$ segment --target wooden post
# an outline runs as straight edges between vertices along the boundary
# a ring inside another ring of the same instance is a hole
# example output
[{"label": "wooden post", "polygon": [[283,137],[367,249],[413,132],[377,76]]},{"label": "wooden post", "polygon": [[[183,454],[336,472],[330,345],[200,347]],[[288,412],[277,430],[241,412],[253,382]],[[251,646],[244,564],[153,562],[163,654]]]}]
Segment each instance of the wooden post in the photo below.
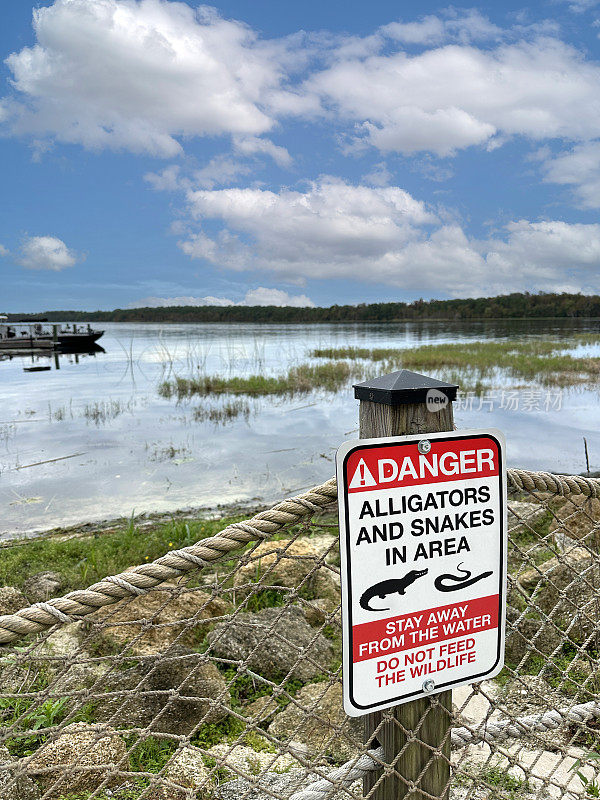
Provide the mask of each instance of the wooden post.
[{"label": "wooden post", "polygon": [[[446,691],[428,698],[420,699],[380,712],[369,714],[364,717],[364,741],[371,748],[380,744],[384,749],[386,764],[395,763],[395,770],[377,784],[382,772],[372,772],[363,780],[363,793],[365,797],[373,790],[370,800],[420,800],[431,797],[448,800],[450,771],[450,716],[452,709],[452,691]],[[457,386],[444,383],[407,370],[403,370],[355,386],[355,397],[360,400],[360,438],[375,438],[409,434],[422,434],[454,430],[452,402],[456,397]],[[437,398],[438,402],[425,403],[430,390],[437,390],[429,395]],[[423,724],[418,728],[418,724],[427,711]],[[440,395],[446,395],[446,403]],[[416,736],[411,742],[411,733]]]}]

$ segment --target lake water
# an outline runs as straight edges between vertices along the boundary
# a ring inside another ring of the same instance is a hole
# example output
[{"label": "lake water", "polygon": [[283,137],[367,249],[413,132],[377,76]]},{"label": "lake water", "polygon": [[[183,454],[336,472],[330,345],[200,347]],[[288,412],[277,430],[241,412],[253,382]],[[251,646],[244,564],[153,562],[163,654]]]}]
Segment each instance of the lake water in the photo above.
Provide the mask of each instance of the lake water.
[{"label": "lake water", "polygon": [[[182,403],[159,396],[159,382],[174,375],[189,377],[201,370],[211,374],[280,374],[294,364],[306,362],[308,351],[318,346],[408,347],[417,344],[509,337],[551,336],[567,340],[573,332],[598,331],[599,321],[529,321],[458,323],[408,323],[388,325],[217,325],[104,324],[103,351],[93,355],[42,357],[33,364],[51,366],[50,371],[28,372],[31,356],[0,361],[0,501],[2,508],[0,537],[28,534],[54,527],[144,512],[162,512],[191,507],[213,507],[219,504],[272,502],[326,480],[334,473],[334,453],[341,442],[356,437],[358,404],[350,387],[336,394],[321,392],[290,398],[249,398],[245,413],[222,424],[205,416],[224,407],[232,398],[194,398]],[[585,470],[582,436],[587,436],[591,470],[600,469],[600,406],[598,389],[582,388],[549,391],[532,387],[462,399],[454,413],[458,428],[499,427],[507,437],[509,466],[577,473]]]}]

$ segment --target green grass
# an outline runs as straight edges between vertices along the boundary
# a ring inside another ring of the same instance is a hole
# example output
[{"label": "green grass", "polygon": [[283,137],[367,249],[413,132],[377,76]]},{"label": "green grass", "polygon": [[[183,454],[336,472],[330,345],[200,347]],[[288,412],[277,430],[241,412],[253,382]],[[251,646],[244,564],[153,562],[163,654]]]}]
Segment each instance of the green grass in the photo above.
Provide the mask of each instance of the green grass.
[{"label": "green grass", "polygon": [[600,358],[576,357],[564,351],[579,345],[599,343],[600,337],[592,335],[581,335],[573,338],[572,342],[545,339],[489,341],[474,341],[420,346],[408,349],[378,348],[373,349],[349,347],[343,348],[322,348],[313,350],[310,355],[314,357],[332,359],[347,359],[353,361],[383,362],[382,370],[405,368],[423,371],[444,370],[471,370],[479,380],[492,377],[497,370],[501,370],[515,380],[536,381],[547,386],[563,386],[597,381],[600,376]]},{"label": "green grass", "polygon": [[228,524],[241,518],[237,517],[215,520],[175,520],[138,530],[134,519],[116,526],[109,532],[65,538],[54,536],[15,542],[0,548],[0,584],[21,587],[26,579],[35,573],[50,569],[60,573],[65,583],[64,591],[85,587],[103,577],[120,572],[128,567],[154,560],[170,550],[190,545],[199,540],[215,534]]},{"label": "green grass", "polygon": [[[10,753],[17,758],[30,755],[46,740],[47,734],[37,733],[41,729],[50,728],[59,724],[68,716],[71,709],[67,698],[46,701],[36,706],[34,700],[22,698],[0,698],[0,717],[3,726],[9,727],[14,726],[14,732],[12,738],[6,740],[5,744]],[[80,721],[91,722],[92,705],[85,705],[69,718],[69,724]]]},{"label": "green grass", "polygon": [[523,794],[529,791],[528,782],[509,775],[506,769],[499,766],[488,766],[482,769],[473,763],[467,762],[459,773],[454,778],[454,783],[465,786],[475,786],[479,789],[485,788],[489,790],[485,795],[486,800],[521,800]]},{"label": "green grass", "polygon": [[528,790],[527,782],[514,777],[510,776],[505,769],[498,767],[489,767],[482,773],[481,778],[483,782],[493,789],[499,790],[495,796],[505,797],[516,800],[522,797],[522,794]]},{"label": "green grass", "polygon": [[130,737],[131,741],[127,741],[129,752],[130,766],[133,771],[157,773],[164,767],[175,751],[177,746],[175,742],[162,740],[152,737],[148,737],[135,742],[135,737]]},{"label": "green grass", "polygon": [[554,539],[550,535],[550,528],[554,518],[553,512],[549,507],[539,518],[517,525],[509,534],[509,542],[508,563],[509,571],[513,572],[518,570],[523,561],[525,555],[527,559],[527,568],[544,563],[555,556]]},{"label": "green grass", "polygon": [[364,365],[355,366],[344,361],[331,361],[318,365],[304,364],[293,367],[285,375],[275,376],[254,375],[243,377],[200,376],[196,378],[187,378],[177,377],[173,380],[163,382],[159,387],[159,394],[164,397],[181,399],[193,396],[203,396],[225,394],[242,394],[251,396],[268,395],[291,395],[307,393],[315,389],[323,389],[329,391],[336,391],[347,383],[350,379],[363,377],[365,373]]}]

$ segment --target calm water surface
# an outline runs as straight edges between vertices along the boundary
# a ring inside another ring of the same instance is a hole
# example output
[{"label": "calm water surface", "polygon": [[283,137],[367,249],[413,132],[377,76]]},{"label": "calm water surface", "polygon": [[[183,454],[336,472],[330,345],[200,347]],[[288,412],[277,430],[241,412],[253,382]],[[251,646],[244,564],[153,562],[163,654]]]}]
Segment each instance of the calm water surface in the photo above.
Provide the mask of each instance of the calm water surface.
[{"label": "calm water surface", "polygon": [[[390,325],[213,325],[99,324],[106,332],[101,341],[105,352],[79,356],[41,357],[34,365],[49,365],[49,371],[27,372],[31,356],[0,361],[0,537],[23,535],[58,526],[150,511],[164,511],[231,503],[271,502],[325,480],[333,474],[335,450],[343,440],[357,437],[357,406],[351,388],[336,394],[318,392],[293,398],[248,399],[247,413],[223,424],[198,420],[198,414],[223,408],[232,398],[196,398],[180,403],[159,396],[159,382],[174,375],[191,376],[201,371],[224,375],[285,372],[291,365],[305,362],[312,347],[342,345],[408,347],[418,344],[491,338],[545,336],[567,339],[573,332],[598,331],[599,321],[543,321],[479,323],[409,323]],[[592,469],[600,470],[600,406],[598,389],[580,388],[550,391],[534,388],[491,393],[481,399],[463,399],[455,414],[458,427],[499,427],[507,436],[509,465],[569,472],[585,470],[582,436],[587,437]]]}]

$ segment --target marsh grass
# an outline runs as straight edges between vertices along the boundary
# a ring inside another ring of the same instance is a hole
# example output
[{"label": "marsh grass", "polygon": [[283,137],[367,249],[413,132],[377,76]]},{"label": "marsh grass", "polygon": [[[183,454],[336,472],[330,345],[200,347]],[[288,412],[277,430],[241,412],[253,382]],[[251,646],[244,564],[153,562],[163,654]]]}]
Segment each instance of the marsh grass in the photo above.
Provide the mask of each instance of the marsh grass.
[{"label": "marsh grass", "polygon": [[320,364],[303,364],[291,367],[286,375],[274,376],[257,375],[224,377],[203,375],[193,378],[177,377],[170,381],[165,381],[159,385],[159,394],[168,399],[175,397],[179,400],[195,396],[203,396],[225,394],[242,394],[250,396],[269,395],[293,395],[307,393],[315,389],[322,389],[328,391],[337,391],[351,379],[365,377],[365,365],[355,365],[341,360],[327,362]]},{"label": "marsh grass", "polygon": [[[600,358],[579,355],[566,351],[600,343],[600,334],[579,334],[566,341],[543,339],[491,341],[472,341],[418,346],[410,349],[345,347],[312,349],[308,356],[323,361],[292,366],[285,374],[270,376],[256,373],[248,376],[198,374],[191,378],[175,376],[160,383],[159,393],[163,398],[181,400],[197,396],[204,397],[213,395],[280,396],[290,397],[316,390],[335,392],[348,385],[351,380],[364,380],[374,375],[405,368],[426,372],[443,372],[444,379],[459,384],[461,391],[480,395],[489,390],[502,379],[508,378],[521,384],[535,382],[548,387],[563,387],[597,382],[600,377]],[[247,412],[234,401],[220,409],[197,409],[193,415],[197,421],[223,422]]]},{"label": "marsh grass", "polygon": [[515,380],[535,381],[546,386],[566,386],[596,382],[600,375],[600,358],[580,357],[564,351],[581,345],[598,344],[600,337],[592,334],[583,334],[574,337],[570,347],[568,342],[543,339],[534,339],[523,341],[479,341],[425,345],[409,349],[377,348],[372,349],[351,347],[341,348],[317,348],[309,354],[315,358],[346,359],[352,363],[364,361],[381,364],[382,371],[404,368],[428,371],[443,370],[461,378],[467,369],[472,373],[472,379],[484,386],[499,370]]}]

